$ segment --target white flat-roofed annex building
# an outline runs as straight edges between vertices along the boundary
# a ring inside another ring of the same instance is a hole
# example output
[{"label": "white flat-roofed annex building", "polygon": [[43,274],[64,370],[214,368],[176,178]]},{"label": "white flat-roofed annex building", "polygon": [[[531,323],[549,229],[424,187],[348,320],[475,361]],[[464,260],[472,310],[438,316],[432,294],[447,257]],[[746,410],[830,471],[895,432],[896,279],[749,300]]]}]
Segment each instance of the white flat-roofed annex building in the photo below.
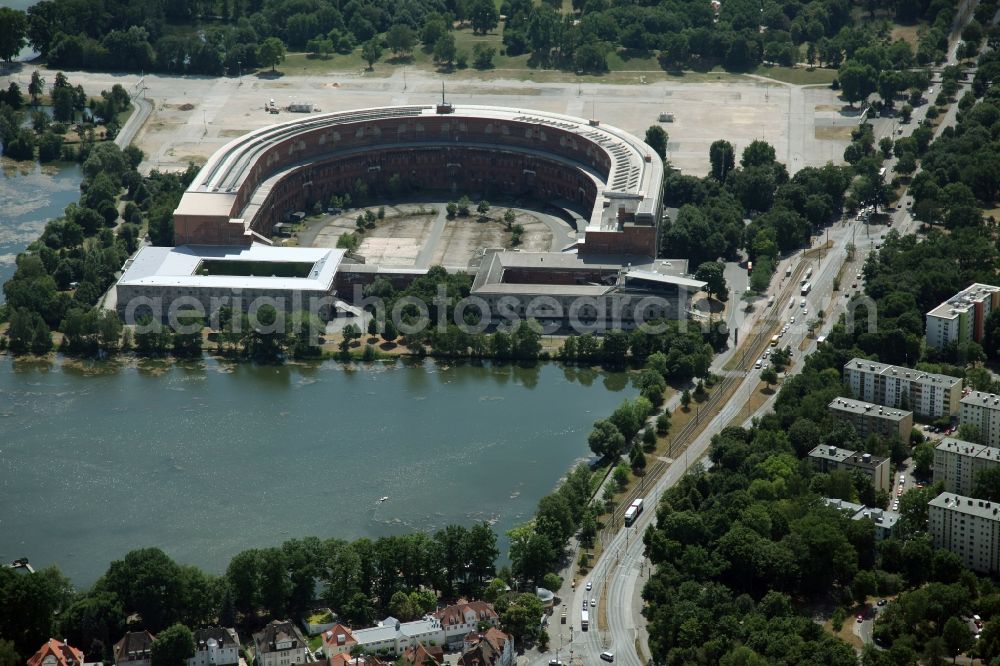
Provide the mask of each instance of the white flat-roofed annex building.
[{"label": "white flat-roofed annex building", "polygon": [[248,246],[214,246],[144,247],[124,266],[124,273],[117,283],[117,309],[124,322],[132,325],[144,314],[165,322],[171,313],[197,311],[210,318],[222,306],[231,307],[234,312],[247,312],[267,303],[286,313],[309,311],[324,319],[332,315],[335,278],[345,252],[339,249],[294,247],[290,248],[253,244]]},{"label": "white flat-roofed annex building", "polygon": [[901,366],[887,364],[861,358],[855,358],[844,365],[844,379],[850,388],[854,397],[860,400],[890,407],[912,410],[915,416],[931,420],[954,415],[959,411],[959,402],[962,396],[962,380],[956,377],[925,372]]},{"label": "white flat-roofed annex building", "polygon": [[944,492],[928,503],[928,523],[935,547],[947,549],[959,556],[965,566],[973,570],[986,573],[1000,573],[1000,503]]},{"label": "white flat-roofed annex building", "polygon": [[405,649],[414,647],[418,644],[444,646],[446,642],[446,635],[440,621],[432,616],[427,616],[422,619],[403,623],[392,617],[386,618],[373,627],[355,630],[350,633],[357,645],[373,652],[386,651],[395,655],[402,655]]}]

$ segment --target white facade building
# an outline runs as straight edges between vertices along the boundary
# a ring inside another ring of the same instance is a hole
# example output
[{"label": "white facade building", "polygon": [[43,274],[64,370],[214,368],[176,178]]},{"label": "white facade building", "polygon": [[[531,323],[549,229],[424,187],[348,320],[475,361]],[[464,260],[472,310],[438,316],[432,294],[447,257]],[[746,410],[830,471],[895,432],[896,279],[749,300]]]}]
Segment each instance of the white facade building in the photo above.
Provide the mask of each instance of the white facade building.
[{"label": "white facade building", "polygon": [[483,601],[460,601],[456,604],[450,605],[437,611],[433,615],[440,623],[445,633],[445,641],[447,645],[454,646],[461,645],[469,632],[477,632],[481,622],[495,628],[499,626],[499,618],[491,603]]},{"label": "white facade building", "polygon": [[240,644],[238,636],[233,628],[209,627],[195,630],[193,634],[195,645],[195,655],[187,660],[187,666],[231,666],[239,663],[240,655]]},{"label": "white facade building", "polygon": [[976,391],[972,391],[961,400],[960,420],[961,424],[968,424],[976,428],[979,436],[978,441],[989,446],[1000,447],[1000,395]]},{"label": "white facade building", "polygon": [[960,494],[968,494],[972,492],[978,475],[982,470],[1000,465],[1000,448],[992,447],[948,437],[946,437],[935,447],[933,467],[933,480],[944,482],[944,491]]},{"label": "white facade building", "polygon": [[974,283],[965,289],[927,313],[925,335],[927,346],[939,349],[952,342],[982,341],[985,322],[991,311],[1000,305],[1000,287],[978,283]]},{"label": "white facade building", "polygon": [[935,547],[947,549],[959,556],[966,567],[979,572],[994,573],[1000,571],[1000,504],[950,493],[943,493],[929,502],[929,531],[933,538]]},{"label": "white facade building", "polygon": [[925,372],[901,366],[886,364],[861,358],[854,358],[844,366],[844,379],[857,399],[890,407],[911,410],[916,417],[931,420],[952,416],[958,412],[962,391],[962,380],[956,377]]},{"label": "white facade building", "polygon": [[353,637],[359,646],[373,652],[386,651],[396,655],[401,655],[406,648],[415,646],[419,643],[441,646],[445,645],[445,632],[439,620],[432,616],[427,616],[423,619],[404,623],[392,617],[388,617],[373,627],[352,631]]},{"label": "white facade building", "polygon": [[286,620],[273,620],[260,632],[253,635],[255,647],[257,666],[290,666],[313,661],[307,641],[299,629],[293,622]]}]

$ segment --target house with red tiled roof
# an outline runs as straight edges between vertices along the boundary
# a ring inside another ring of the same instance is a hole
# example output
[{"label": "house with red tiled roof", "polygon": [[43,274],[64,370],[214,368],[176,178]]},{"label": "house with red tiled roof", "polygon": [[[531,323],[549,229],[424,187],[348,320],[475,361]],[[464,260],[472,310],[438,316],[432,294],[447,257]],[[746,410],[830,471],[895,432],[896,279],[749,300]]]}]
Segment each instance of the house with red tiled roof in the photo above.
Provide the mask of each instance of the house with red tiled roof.
[{"label": "house with red tiled roof", "polygon": [[496,628],[492,627],[483,633],[471,632],[463,639],[463,652],[458,661],[459,666],[511,666],[513,659],[513,642],[512,637]]},{"label": "house with red tiled roof", "polygon": [[421,643],[417,643],[416,645],[405,649],[401,658],[413,666],[439,666],[443,660],[443,650],[441,646],[434,646],[428,647]]},{"label": "house with red tiled roof", "polygon": [[113,652],[115,666],[150,666],[151,647],[154,637],[149,631],[140,631],[128,632],[119,642],[114,645]]},{"label": "house with red tiled roof", "polygon": [[349,628],[337,622],[333,627],[322,633],[322,649],[327,659],[331,659],[336,655],[349,653],[351,649],[357,642]]},{"label": "house with red tiled roof", "polygon": [[50,638],[34,655],[27,660],[27,666],[82,666],[84,662],[84,655],[82,651],[66,643],[53,638]]},{"label": "house with red tiled roof", "polygon": [[468,632],[479,632],[480,623],[485,623],[493,627],[499,627],[499,618],[491,603],[477,600],[472,601],[460,600],[456,604],[450,605],[435,612],[434,617],[438,618],[445,633],[445,641],[448,646],[459,646]]}]

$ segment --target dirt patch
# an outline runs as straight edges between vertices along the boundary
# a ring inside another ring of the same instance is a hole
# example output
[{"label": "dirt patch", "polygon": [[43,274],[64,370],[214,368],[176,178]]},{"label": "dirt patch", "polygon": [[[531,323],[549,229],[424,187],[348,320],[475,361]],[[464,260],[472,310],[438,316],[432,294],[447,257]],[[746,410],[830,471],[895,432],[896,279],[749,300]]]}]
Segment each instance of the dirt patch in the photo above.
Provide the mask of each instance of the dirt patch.
[{"label": "dirt patch", "polygon": [[850,141],[852,128],[848,126],[827,126],[825,127],[817,127],[814,131],[816,140],[835,141]]},{"label": "dirt patch", "polygon": [[915,48],[918,46],[918,35],[917,35],[920,25],[914,25],[906,26],[900,25],[895,25],[892,29],[890,35],[891,40],[894,41],[901,39],[909,43]]},{"label": "dirt patch", "polygon": [[176,109],[182,111],[190,111],[194,109],[196,105],[189,103],[177,104],[165,103],[160,108]]}]

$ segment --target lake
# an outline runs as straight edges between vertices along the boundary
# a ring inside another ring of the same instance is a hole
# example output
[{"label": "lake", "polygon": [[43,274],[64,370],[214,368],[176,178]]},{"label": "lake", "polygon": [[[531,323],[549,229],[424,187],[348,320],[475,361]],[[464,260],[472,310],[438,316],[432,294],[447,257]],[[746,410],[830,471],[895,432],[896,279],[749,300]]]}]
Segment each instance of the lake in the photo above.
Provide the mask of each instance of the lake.
[{"label": "lake", "polygon": [[531,517],[538,501],[576,461],[590,458],[586,438],[593,421],[609,414],[623,398],[637,395],[625,375],[542,364],[535,367],[395,362],[348,367],[333,361],[313,366],[266,367],[222,364],[209,360],[189,365],[158,363],[97,364],[81,368],[71,363],[23,362],[0,358],[0,561],[27,556],[36,567],[55,563],[79,585],[92,583],[113,560],[138,547],[159,546],[178,561],[221,574],[233,554],[248,548],[274,546],[291,537],[371,537],[490,520],[499,534]]},{"label": "lake", "polygon": [[[14,273],[16,255],[39,237],[47,221],[60,215],[68,204],[79,200],[82,175],[79,163],[61,163],[41,165],[36,162],[20,162],[0,157],[0,284],[7,281]],[[5,300],[0,290],[0,304]]]}]

